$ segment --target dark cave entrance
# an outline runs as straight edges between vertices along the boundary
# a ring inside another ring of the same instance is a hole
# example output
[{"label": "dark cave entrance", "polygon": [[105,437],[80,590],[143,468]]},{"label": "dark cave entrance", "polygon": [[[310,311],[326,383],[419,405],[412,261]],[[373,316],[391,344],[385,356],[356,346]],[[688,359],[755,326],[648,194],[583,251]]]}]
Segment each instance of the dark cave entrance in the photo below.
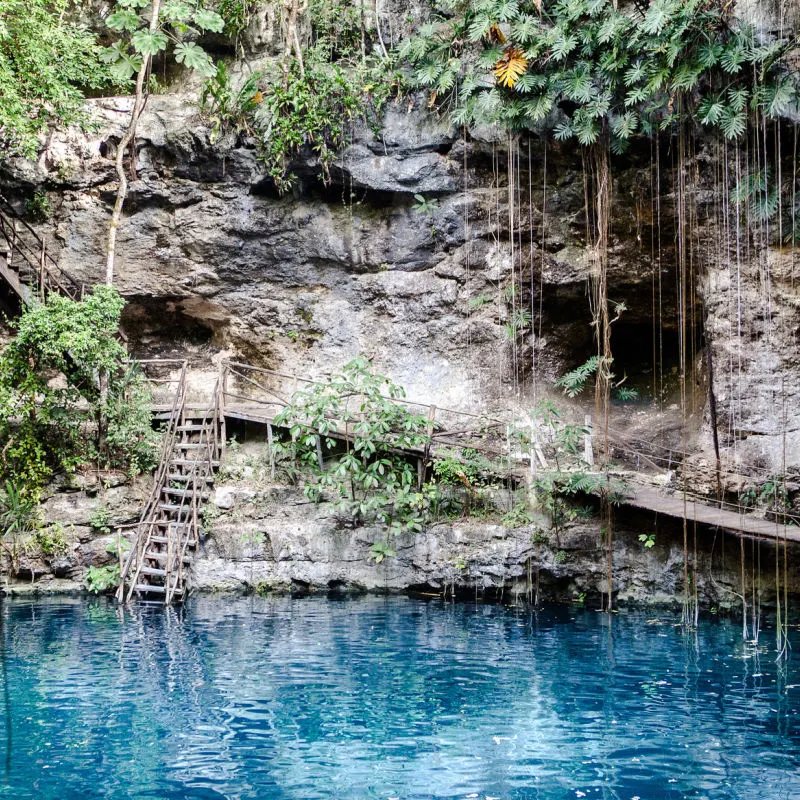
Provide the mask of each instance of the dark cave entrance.
[{"label": "dark cave entrance", "polygon": [[[614,359],[613,370],[616,383],[623,381],[619,387],[636,391],[640,399],[666,401],[680,389],[680,338],[678,330],[671,326],[660,326],[651,319],[629,320],[622,318],[612,324],[611,347]],[[701,347],[702,328],[698,325],[693,335],[687,336],[687,371],[691,370],[696,351]]]},{"label": "dark cave entrance", "polygon": [[207,356],[208,350],[212,348],[218,335],[227,322],[227,317],[213,304],[207,301],[175,296],[152,296],[140,295],[126,297],[127,303],[122,313],[121,326],[128,336],[132,355],[137,358],[167,358],[174,357],[185,358],[195,354]]}]

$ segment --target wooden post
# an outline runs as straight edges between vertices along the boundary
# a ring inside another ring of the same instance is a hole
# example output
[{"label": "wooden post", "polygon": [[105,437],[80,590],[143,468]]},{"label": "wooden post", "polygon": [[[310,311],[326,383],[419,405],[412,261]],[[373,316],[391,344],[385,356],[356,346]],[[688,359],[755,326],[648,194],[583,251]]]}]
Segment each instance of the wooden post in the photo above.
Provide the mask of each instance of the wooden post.
[{"label": "wooden post", "polygon": [[41,247],[40,269],[39,280],[41,301],[43,304],[46,300],[45,271],[46,247],[45,240],[42,240]]},{"label": "wooden post", "polygon": [[322,449],[321,436],[317,434],[316,439],[316,448],[319,467],[320,471],[324,471],[324,464],[323,453]]},{"label": "wooden post", "polygon": [[225,396],[227,391],[228,367],[226,363],[221,362],[218,380],[218,390],[219,394],[218,401],[218,405],[220,440],[218,444],[220,462],[224,459],[226,444],[226,420],[225,411],[226,407]]},{"label": "wooden post", "polygon": [[423,486],[426,472],[426,468],[429,461],[436,410],[436,405],[431,405],[429,409],[427,431],[427,441],[424,447],[423,456],[421,460],[418,464],[418,490],[421,490]]},{"label": "wooden post", "polygon": [[274,481],[275,475],[275,465],[274,442],[274,437],[272,424],[268,422],[267,429],[268,451],[270,470],[270,476]]},{"label": "wooden post", "polygon": [[588,413],[585,417],[585,427],[587,432],[584,437],[584,459],[589,466],[593,466],[594,464],[592,440],[592,416]]}]

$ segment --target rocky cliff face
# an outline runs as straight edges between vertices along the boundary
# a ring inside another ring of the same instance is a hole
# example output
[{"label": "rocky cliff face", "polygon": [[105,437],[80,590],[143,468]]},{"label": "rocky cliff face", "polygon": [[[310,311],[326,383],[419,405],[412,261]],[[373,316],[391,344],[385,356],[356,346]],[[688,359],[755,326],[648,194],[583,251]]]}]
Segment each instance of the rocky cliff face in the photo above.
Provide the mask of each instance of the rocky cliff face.
[{"label": "rocky cliff face", "polygon": [[[395,554],[376,564],[371,546],[385,540],[385,532],[376,527],[353,528],[337,514],[334,505],[310,503],[300,489],[270,480],[265,444],[254,439],[231,451],[204,519],[205,536],[192,565],[191,589],[200,593],[415,592],[523,603],[577,602],[599,607],[607,586],[607,549],[594,518],[573,520],[553,530],[544,515],[519,528],[504,525],[501,511],[483,519],[448,519],[419,533],[406,533],[391,541]],[[60,536],[63,544],[47,554],[32,546],[20,552],[18,577],[5,576],[3,591],[14,594],[81,592],[87,568],[115,564],[117,537],[111,530],[119,525],[128,538],[149,487],[145,478],[130,486],[114,485],[113,475],[55,493],[42,508],[49,537]],[[681,521],[654,521],[649,514],[619,508],[616,515],[613,547],[615,604],[680,606],[685,598],[683,536]],[[701,529],[690,532],[699,604],[705,608],[740,612],[743,575],[749,607],[771,606],[775,598],[774,564],[777,548],[768,543],[740,542],[729,534]],[[789,545],[789,573],[780,577],[793,595],[800,591],[800,565],[796,557],[797,545]],[[655,534],[655,545],[648,549],[637,538],[642,531]],[[106,529],[98,529],[98,508],[107,510]],[[782,545],[776,554],[782,564]],[[498,498],[501,508],[508,499]]]},{"label": "rocky cliff face", "polygon": [[[131,191],[118,243],[117,285],[128,300],[125,322],[136,356],[183,355],[191,359],[196,396],[207,395],[222,354],[292,374],[320,375],[363,353],[416,399],[457,408],[525,409],[553,393],[552,380],[594,352],[586,286],[589,272],[582,164],[576,149],[531,138],[512,142],[493,131],[456,132],[410,97],[387,108],[379,134],[359,124],[325,184],[309,152],[292,166],[299,179],[294,192],[280,197],[250,141],[232,137],[214,144],[190,86],[150,98],[136,141],[139,171]],[[798,360],[798,293],[794,252],[761,244],[744,230],[735,241],[722,233],[718,171],[723,155],[701,141],[686,167],[694,176],[692,294],[681,298],[675,246],[679,206],[669,145],[660,153],[637,151],[615,161],[613,240],[608,296],[628,307],[612,330],[616,370],[641,392],[642,401],[615,409],[613,424],[624,436],[697,451],[690,464],[698,484],[711,488],[707,348],[710,342],[722,448],[738,463],[774,472],[800,466],[800,364]],[[55,133],[37,163],[10,161],[0,165],[0,187],[19,206],[35,191],[46,191],[53,207],[52,218],[40,226],[64,269],[89,284],[103,279],[105,237],[114,189],[113,158],[131,100],[112,97],[90,103],[97,124],[90,134]],[[339,534],[341,547],[325,543],[316,519],[296,518],[293,529],[315,531],[307,548],[281,545],[288,523],[276,516],[269,524],[272,557],[247,561],[263,583],[340,581],[361,585],[443,584],[453,561],[464,557],[458,540],[504,565],[493,586],[518,586],[537,557],[528,532],[502,534],[478,523],[427,534],[381,570],[368,564],[359,534]],[[244,47],[251,64],[270,57],[275,51],[275,23],[266,11],[252,22]],[[198,567],[200,585],[229,585],[241,580],[224,569],[225,544]],[[397,1],[385,9],[388,36],[400,39],[409,4]],[[517,307],[531,309],[532,322],[509,334],[511,315]],[[681,404],[678,379],[682,340],[687,372],[687,394]],[[644,564],[671,563],[675,554],[658,546]],[[448,541],[441,565],[430,552]],[[360,562],[357,570],[330,565]],[[509,166],[520,178],[509,185]]]}]

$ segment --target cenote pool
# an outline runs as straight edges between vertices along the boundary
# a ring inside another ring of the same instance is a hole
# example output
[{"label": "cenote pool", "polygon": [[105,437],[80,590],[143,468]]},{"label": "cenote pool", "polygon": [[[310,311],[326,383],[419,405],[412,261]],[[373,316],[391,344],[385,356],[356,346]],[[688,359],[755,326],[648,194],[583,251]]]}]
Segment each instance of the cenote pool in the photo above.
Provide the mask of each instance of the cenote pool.
[{"label": "cenote pool", "polygon": [[795,656],[782,671],[775,666],[770,632],[762,632],[762,649],[743,645],[737,623],[706,618],[695,636],[682,634],[674,616],[624,612],[612,617],[572,607],[533,614],[518,608],[371,597],[362,599],[194,599],[183,609],[138,608],[123,613],[103,601],[3,601],[3,786],[0,796],[46,800],[53,798],[241,798],[309,800],[316,798],[542,798],[640,798],[800,798],[800,673]]}]

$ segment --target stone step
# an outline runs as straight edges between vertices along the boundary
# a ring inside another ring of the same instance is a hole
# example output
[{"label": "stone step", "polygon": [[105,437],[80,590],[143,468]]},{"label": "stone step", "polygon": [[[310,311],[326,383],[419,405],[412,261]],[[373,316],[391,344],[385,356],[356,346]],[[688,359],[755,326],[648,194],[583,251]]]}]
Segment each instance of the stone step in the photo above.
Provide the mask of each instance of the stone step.
[{"label": "stone step", "polygon": [[[204,459],[197,460],[175,459],[169,461],[170,467],[177,466],[186,466],[190,467],[202,464],[209,463]],[[220,461],[214,460],[210,462],[213,468],[218,468],[220,465]]]},{"label": "stone step", "polygon": [[182,474],[167,474],[167,479],[171,481],[190,480],[194,480],[198,482],[213,483],[215,479],[213,475],[202,476],[197,474]]}]

